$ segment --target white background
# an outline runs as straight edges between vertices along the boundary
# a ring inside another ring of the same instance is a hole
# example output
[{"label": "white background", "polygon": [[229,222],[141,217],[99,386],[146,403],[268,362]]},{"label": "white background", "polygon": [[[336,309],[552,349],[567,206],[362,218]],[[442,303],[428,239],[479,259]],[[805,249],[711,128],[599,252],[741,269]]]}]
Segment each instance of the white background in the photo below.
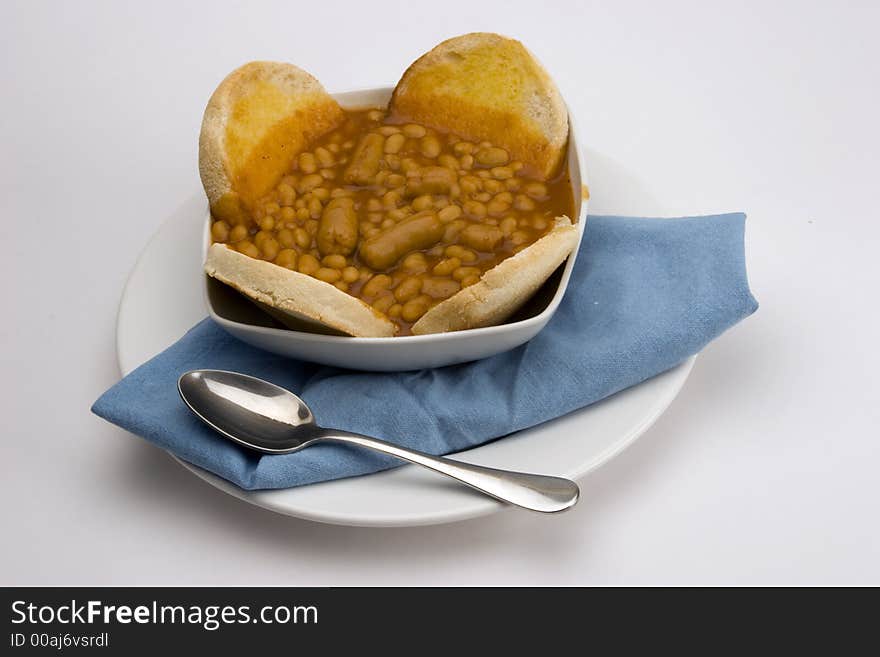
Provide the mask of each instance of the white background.
[{"label": "white background", "polygon": [[[0,584],[793,584],[880,583],[880,388],[878,384],[878,184],[880,45],[878,3],[654,2],[399,2],[162,3],[8,2],[0,3],[0,204],[3,228],[0,267],[3,294],[0,465]],[[680,396],[653,428],[625,453],[582,482],[583,498],[575,510],[557,518],[512,511],[448,526],[393,530],[332,527],[281,517],[231,498],[199,481],[157,449],[89,414],[91,401],[118,379],[114,345],[114,314],[126,276],[147,240],[169,213],[198,190],[196,141],[204,103],[225,73],[250,58],[292,61],[316,75],[331,90],[393,83],[410,61],[445,37],[474,30],[492,30],[518,37],[544,61],[579,120],[591,172],[594,212],[666,215],[748,211],[747,260],[759,312],[705,349]]]}]

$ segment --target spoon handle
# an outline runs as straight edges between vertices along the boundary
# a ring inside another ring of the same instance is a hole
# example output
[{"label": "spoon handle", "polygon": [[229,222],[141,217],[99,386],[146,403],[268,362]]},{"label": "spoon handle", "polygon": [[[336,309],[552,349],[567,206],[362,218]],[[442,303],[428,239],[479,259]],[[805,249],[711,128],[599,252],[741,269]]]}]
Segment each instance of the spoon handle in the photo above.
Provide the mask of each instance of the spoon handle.
[{"label": "spoon handle", "polygon": [[407,449],[382,440],[339,430],[326,429],[318,441],[324,440],[356,445],[382,452],[425,467],[453,478],[496,499],[528,509],[546,513],[558,512],[570,508],[578,501],[579,489],[576,483],[564,478],[503,470],[465,463],[447,458],[433,456],[419,451]]}]

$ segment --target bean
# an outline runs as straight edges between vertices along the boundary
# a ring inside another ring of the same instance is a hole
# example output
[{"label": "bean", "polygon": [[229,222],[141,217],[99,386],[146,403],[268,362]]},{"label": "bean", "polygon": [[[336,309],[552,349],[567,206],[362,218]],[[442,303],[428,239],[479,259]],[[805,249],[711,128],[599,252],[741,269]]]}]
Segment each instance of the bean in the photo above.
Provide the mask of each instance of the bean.
[{"label": "bean", "polygon": [[509,160],[509,155],[504,149],[496,147],[489,147],[487,148],[482,148],[476,152],[475,157],[476,161],[482,166],[487,167],[496,167],[507,164]]},{"label": "bean", "polygon": [[401,162],[400,167],[404,172],[408,176],[411,172],[413,175],[417,174],[421,167],[421,166],[418,162],[411,158],[404,158]]},{"label": "bean", "polygon": [[470,276],[475,276],[479,277],[481,274],[480,270],[476,267],[468,266],[463,266],[458,268],[454,271],[452,275],[454,279],[461,282],[462,281]]},{"label": "bean", "polygon": [[356,281],[360,276],[360,272],[356,267],[352,266],[346,266],[342,271],[342,277],[345,282],[350,283]]},{"label": "bean", "polygon": [[295,271],[297,262],[297,253],[294,249],[286,248],[279,252],[275,259],[275,264]]},{"label": "bean", "polygon": [[382,136],[388,137],[392,135],[400,133],[400,129],[395,126],[383,126],[379,128],[379,132]]},{"label": "bean", "polygon": [[423,156],[430,159],[436,158],[441,153],[441,145],[438,139],[432,135],[427,135],[420,141],[420,151]]},{"label": "bean", "polygon": [[295,237],[293,231],[287,228],[284,228],[276,232],[276,238],[281,246],[286,249],[292,247],[295,243]]},{"label": "bean", "polygon": [[533,200],[524,194],[517,194],[514,199],[514,208],[520,211],[526,212],[534,210],[535,204]]},{"label": "bean", "polygon": [[386,294],[376,299],[372,304],[373,308],[382,313],[387,313],[390,307],[395,304],[395,297],[391,294]]},{"label": "bean", "polygon": [[402,263],[402,268],[412,271],[424,271],[427,267],[427,263],[425,255],[419,252],[415,252],[405,257]]},{"label": "bean", "polygon": [[322,212],[322,203],[318,198],[314,197],[309,200],[308,204],[309,216],[313,219],[317,219],[321,216]]},{"label": "bean", "polygon": [[306,152],[298,154],[298,162],[299,168],[303,173],[312,174],[316,172],[318,167],[314,154]]},{"label": "bean", "polygon": [[401,318],[408,322],[414,322],[427,312],[431,299],[424,294],[406,302],[403,306],[401,312]]},{"label": "bean", "polygon": [[454,257],[459,259],[465,263],[471,263],[476,262],[477,256],[474,252],[458,245],[449,245],[444,251],[445,255],[449,257]]},{"label": "bean", "polygon": [[454,270],[461,266],[461,260],[456,257],[451,257],[440,261],[436,264],[432,270],[433,273],[438,276],[450,276]]},{"label": "bean", "polygon": [[403,127],[403,133],[406,137],[413,138],[423,138],[426,134],[426,130],[423,126],[416,124],[408,124]]},{"label": "bean", "polygon": [[458,218],[462,213],[461,207],[454,205],[448,205],[440,210],[438,213],[438,217],[442,223],[448,223]]},{"label": "bean", "polygon": [[392,210],[387,213],[387,217],[395,222],[399,221],[412,214],[412,209],[408,206],[403,206],[403,207]]},{"label": "bean", "polygon": [[398,133],[389,136],[384,145],[384,152],[387,154],[397,154],[403,146],[406,139],[403,134]]},{"label": "bean", "polygon": [[504,189],[504,184],[497,180],[486,180],[483,184],[484,190],[492,194],[497,194]]},{"label": "bean", "polygon": [[254,236],[253,242],[257,247],[261,247],[264,241],[268,238],[272,236],[272,232],[261,230]]},{"label": "bean", "polygon": [[277,188],[280,204],[282,206],[291,206],[294,204],[296,197],[296,190],[290,185],[282,183]]},{"label": "bean", "polygon": [[248,229],[243,225],[236,225],[231,229],[229,237],[229,242],[238,242],[245,239],[248,235]]},{"label": "bean", "polygon": [[394,295],[396,300],[401,303],[405,303],[419,294],[422,287],[422,279],[418,277],[411,277],[403,280],[394,290]]},{"label": "bean", "polygon": [[230,230],[229,226],[226,222],[221,220],[213,223],[211,229],[212,239],[216,242],[226,242],[229,238],[230,234]]},{"label": "bean", "polygon": [[422,292],[427,295],[436,299],[444,299],[449,297],[458,292],[461,286],[457,281],[444,277],[428,277],[423,280],[422,287]]},{"label": "bean", "polygon": [[422,195],[415,198],[412,202],[412,209],[418,212],[432,208],[433,202],[431,195]]},{"label": "bean", "polygon": [[317,160],[320,167],[325,169],[330,167],[334,164],[334,160],[333,156],[330,151],[323,147],[319,147],[315,149],[315,156]]},{"label": "bean", "polygon": [[307,193],[319,186],[324,182],[324,178],[320,174],[314,173],[305,176],[299,181],[297,191],[301,194]]},{"label": "bean", "polygon": [[517,226],[517,222],[516,218],[509,216],[502,220],[499,226],[502,232],[505,236],[509,236],[516,230]]},{"label": "bean", "polygon": [[395,188],[405,185],[406,181],[405,176],[398,174],[391,174],[387,177],[386,181],[389,186]]},{"label": "bean", "polygon": [[308,233],[304,228],[295,228],[294,235],[295,241],[298,246],[303,249],[308,248],[311,244],[311,237]]},{"label": "bean", "polygon": [[298,271],[306,275],[310,275],[317,271],[320,267],[319,261],[312,254],[302,254],[299,258],[298,266],[297,267]]},{"label": "bean", "polygon": [[481,202],[473,200],[464,203],[463,208],[464,213],[476,219],[481,219],[487,215],[487,207]]},{"label": "bean", "polygon": [[460,185],[463,192],[467,194],[473,194],[481,190],[483,186],[483,182],[478,178],[474,176],[469,175],[467,176],[463,176],[460,181]]},{"label": "bean", "polygon": [[476,224],[471,224],[464,229],[460,235],[462,243],[478,251],[488,252],[492,252],[500,241],[504,238],[504,233],[497,227],[488,225]]},{"label": "bean", "polygon": [[272,237],[267,237],[263,242],[260,247],[259,246],[263,259],[269,261],[273,261],[277,256],[280,250],[280,246],[276,239]]},{"label": "bean", "polygon": [[517,230],[512,233],[510,237],[511,241],[514,245],[520,245],[524,244],[529,241],[529,234],[522,230]]},{"label": "bean", "polygon": [[341,270],[346,267],[347,263],[345,256],[338,254],[331,254],[333,255],[328,255],[322,258],[322,264],[326,267],[328,267]]},{"label": "bean", "polygon": [[391,277],[385,274],[377,274],[368,280],[362,290],[362,295],[365,297],[375,297],[381,292],[389,287],[392,281]]},{"label": "bean", "polygon": [[404,220],[388,230],[362,243],[359,253],[364,263],[376,270],[386,269],[395,263],[409,251],[426,249],[432,246],[442,238],[444,233],[444,226],[433,212],[428,212],[415,215]]},{"label": "bean", "polygon": [[510,209],[510,203],[506,201],[495,198],[488,203],[487,208],[488,214],[494,217],[499,217],[505,214]]},{"label": "bean", "polygon": [[547,188],[545,184],[540,182],[531,182],[525,186],[524,190],[527,195],[537,200],[543,200],[547,195]]},{"label": "bean", "polygon": [[402,198],[396,190],[392,190],[385,193],[382,198],[383,207],[387,209],[395,209]]},{"label": "bean", "polygon": [[444,233],[443,241],[448,243],[453,242],[457,239],[460,232],[466,226],[468,222],[462,219],[456,219],[448,224]]},{"label": "bean", "polygon": [[458,160],[454,156],[447,154],[441,154],[438,159],[438,163],[442,166],[454,170],[460,168]]},{"label": "bean", "polygon": [[514,174],[512,170],[509,167],[502,166],[498,167],[491,168],[491,175],[497,180],[504,180],[512,178]]},{"label": "bean", "polygon": [[259,248],[255,244],[248,240],[244,240],[235,245],[236,247],[240,253],[241,253],[252,258],[258,259],[261,256]]},{"label": "bean", "polygon": [[317,241],[320,252],[324,255],[338,254],[344,256],[352,254],[357,247],[358,237],[358,222],[353,199],[344,197],[331,200],[323,210],[318,228]]},{"label": "bean", "polygon": [[318,279],[329,283],[334,283],[340,280],[341,276],[341,272],[336,269],[325,267],[321,267],[314,272],[313,276]]}]

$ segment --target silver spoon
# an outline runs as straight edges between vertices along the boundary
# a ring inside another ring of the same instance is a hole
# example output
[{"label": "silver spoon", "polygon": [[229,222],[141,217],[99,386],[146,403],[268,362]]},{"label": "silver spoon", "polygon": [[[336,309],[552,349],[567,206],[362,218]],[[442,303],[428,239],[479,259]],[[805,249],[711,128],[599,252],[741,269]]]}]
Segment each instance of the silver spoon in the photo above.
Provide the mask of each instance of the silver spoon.
[{"label": "silver spoon", "polygon": [[400,447],[381,440],[345,431],[319,427],[306,403],[292,393],[261,379],[237,373],[217,370],[192,370],[179,377],[178,388],[182,399],[193,412],[207,424],[227,438],[252,449],[271,454],[287,454],[323,442],[338,442],[368,448],[412,462],[453,478],[494,498],[532,510],[549,513],[571,508],[577,501],[580,491],[574,482],[563,478],[509,471],[469,464]]}]

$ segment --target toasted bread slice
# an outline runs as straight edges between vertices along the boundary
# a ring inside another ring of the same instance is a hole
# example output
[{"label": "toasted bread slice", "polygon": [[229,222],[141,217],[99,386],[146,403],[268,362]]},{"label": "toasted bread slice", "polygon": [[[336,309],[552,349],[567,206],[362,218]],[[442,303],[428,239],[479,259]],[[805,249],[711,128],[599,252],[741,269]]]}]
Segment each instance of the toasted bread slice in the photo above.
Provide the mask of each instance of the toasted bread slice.
[{"label": "toasted bread slice", "polygon": [[205,268],[207,274],[228,285],[250,298],[275,310],[274,315],[287,314],[295,321],[305,318],[315,320],[352,336],[365,337],[387,337],[395,335],[396,327],[389,319],[362,301],[338,289],[332,285],[307,275],[287,269],[271,263],[246,256],[222,244],[213,244],[208,251]]},{"label": "toasted bread slice", "polygon": [[578,231],[565,216],[557,218],[555,227],[549,233],[517,254],[504,260],[483,274],[480,281],[462,290],[432,308],[413,325],[412,332],[417,335],[452,331],[496,325],[504,321],[525,303],[574,249],[578,241]]},{"label": "toasted bread slice", "polygon": [[406,71],[395,89],[390,104],[391,114],[437,128],[447,129],[473,141],[487,140],[506,149],[541,177],[548,178],[555,172],[564,155],[568,134],[568,117],[566,107],[554,82],[530,52],[518,41],[491,33],[471,33],[444,41],[414,62]]},{"label": "toasted bread slice", "polygon": [[199,142],[199,166],[201,178],[214,216],[234,224],[243,222],[245,210],[274,187],[282,175],[289,170],[295,157],[314,139],[338,126],[344,119],[343,110],[314,77],[292,64],[269,62],[251,62],[235,70],[224,79],[211,97],[204,113]]}]

